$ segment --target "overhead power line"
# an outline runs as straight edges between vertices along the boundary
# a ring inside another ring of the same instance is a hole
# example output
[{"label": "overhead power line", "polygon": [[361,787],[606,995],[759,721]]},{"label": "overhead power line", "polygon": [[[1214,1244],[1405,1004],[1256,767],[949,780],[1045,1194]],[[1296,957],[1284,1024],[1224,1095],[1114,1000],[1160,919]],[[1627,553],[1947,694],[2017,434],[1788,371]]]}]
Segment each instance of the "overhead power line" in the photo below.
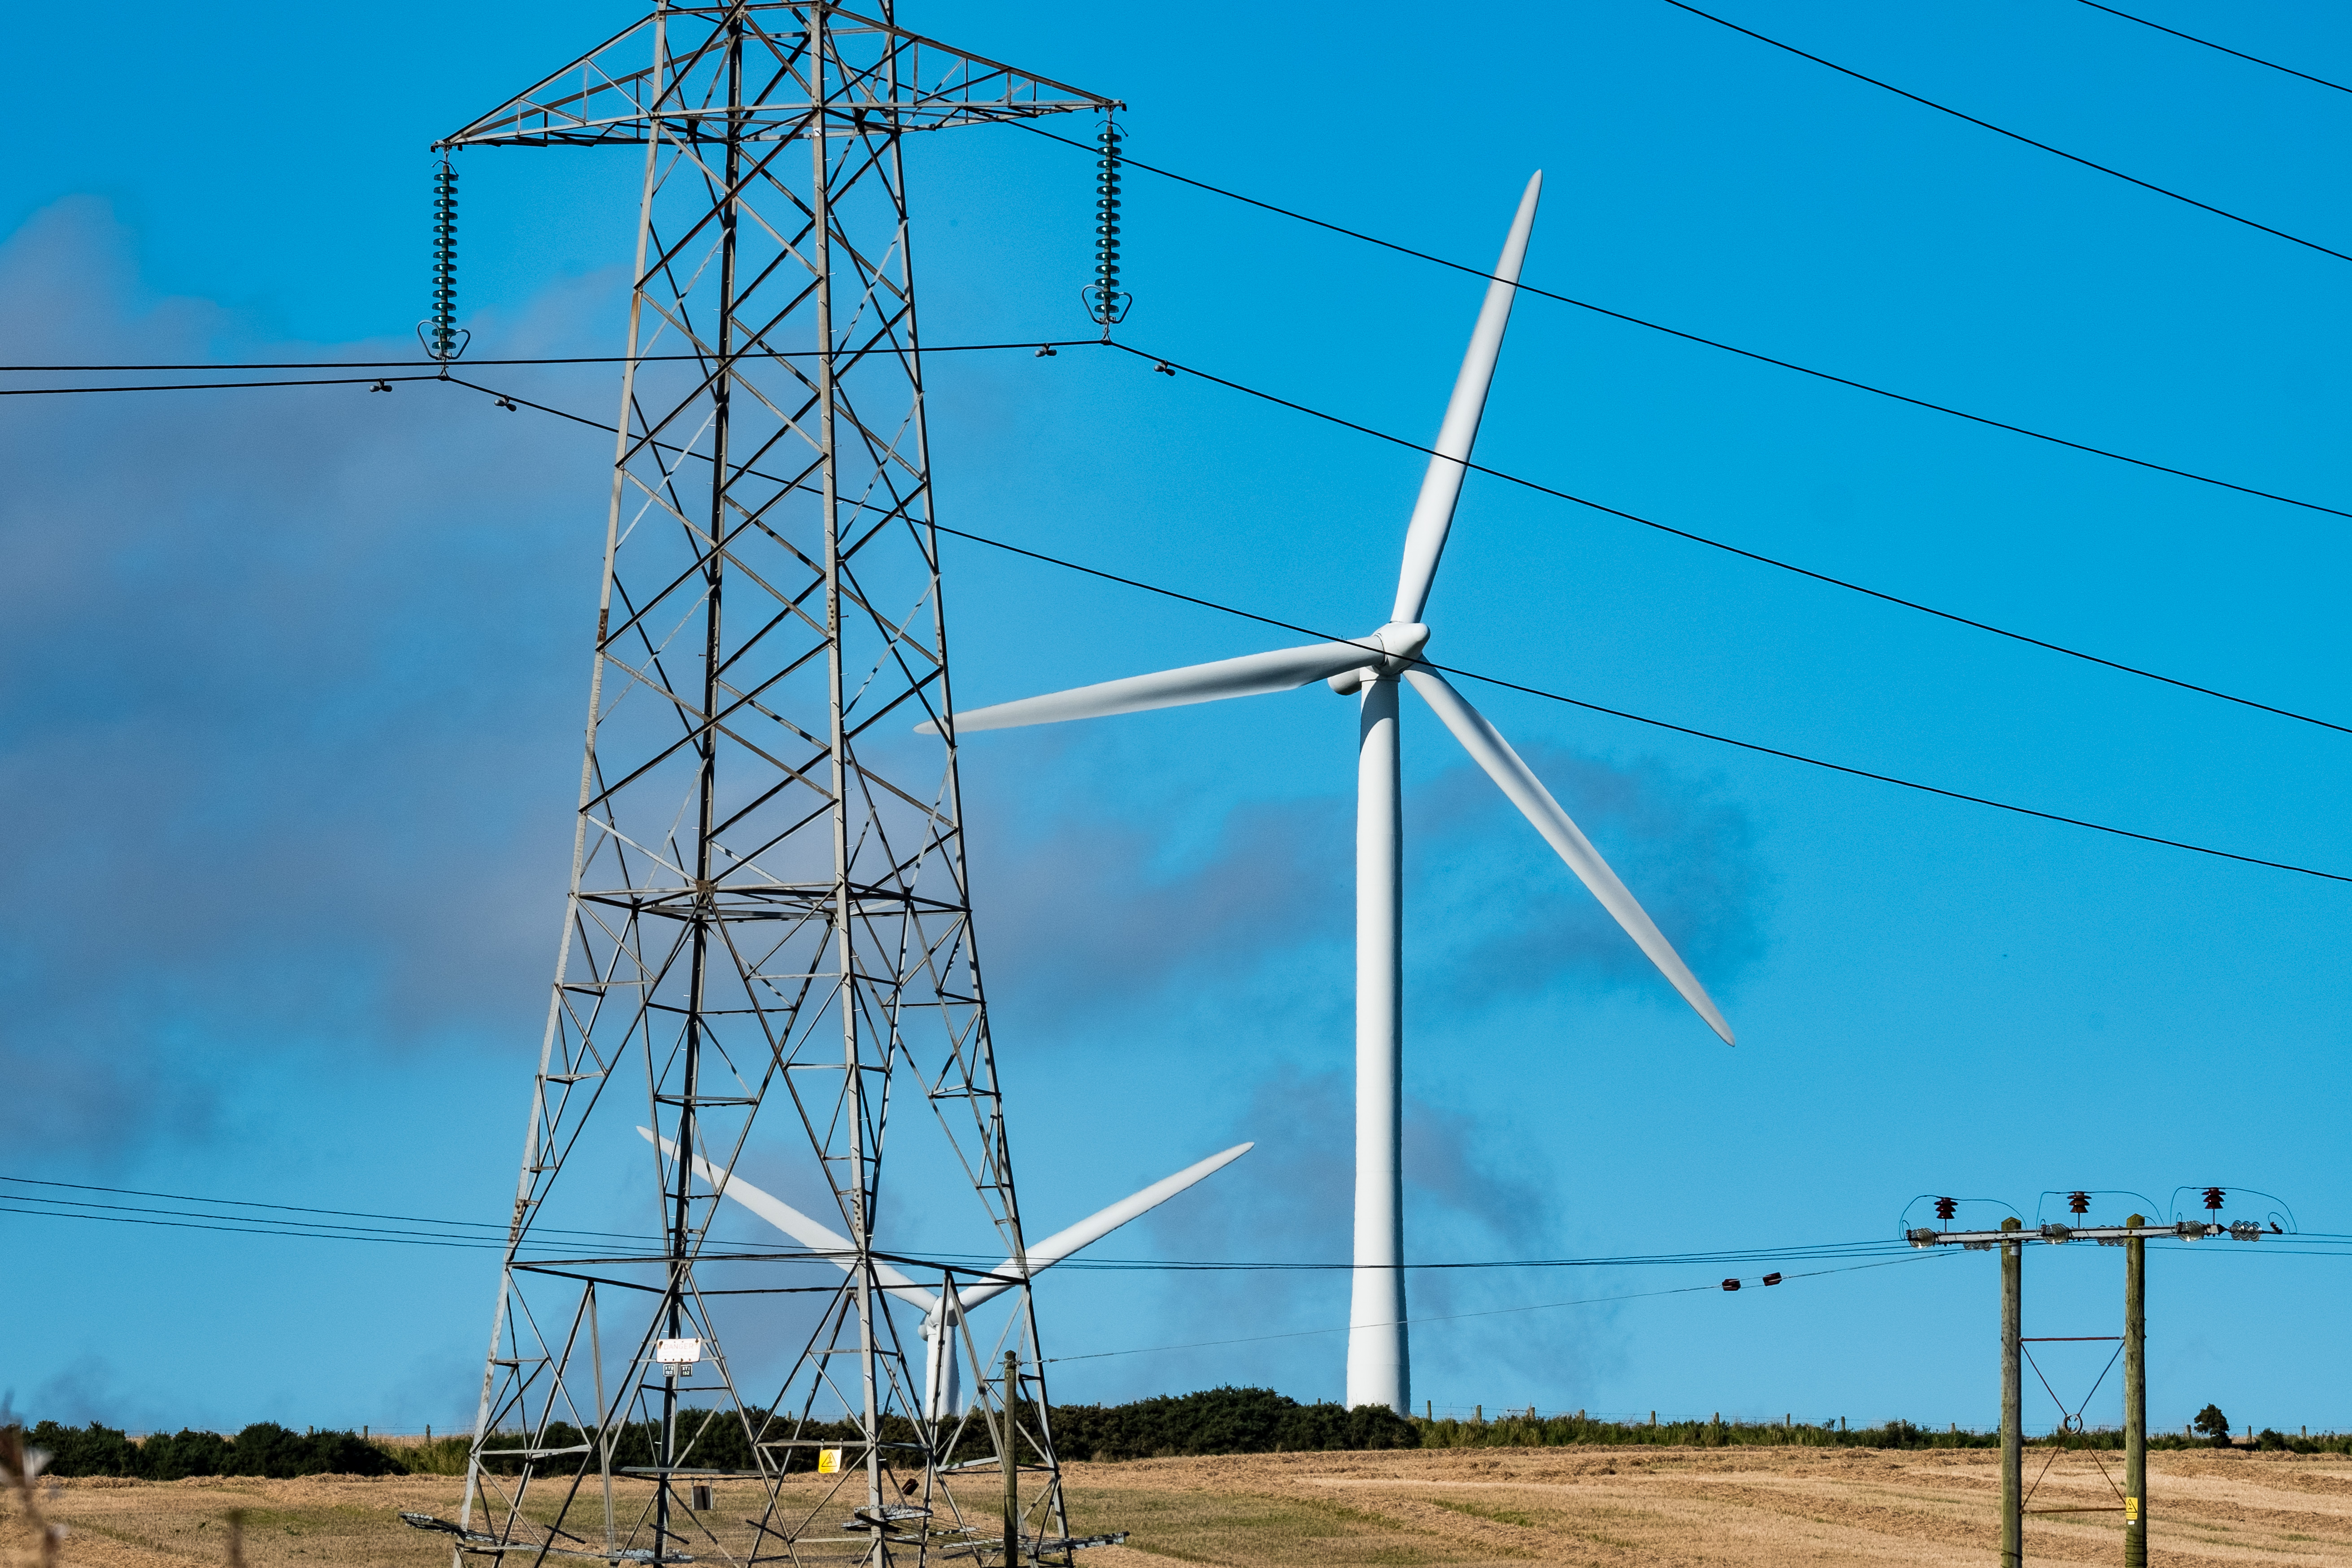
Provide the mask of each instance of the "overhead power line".
[{"label": "overhead power line", "polygon": [[[1466,462],[1464,467],[1517,486],[1765,565],[1928,616],[2117,671],[2350,735],[2352,727],[2168,676],[2018,632],[1778,559],[1478,463]],[[1108,344],[1138,357],[1182,370],[1205,381],[1423,455],[1437,455],[1426,446],[1122,342]]]},{"label": "overhead power line", "polygon": [[[2158,836],[1926,784],[1656,719],[1500,678],[1431,662],[1432,668],[1629,721],[1949,799],[2194,853],[2337,881],[2352,881],[2352,876]],[[1667,525],[1475,463],[1465,466],[1498,479],[1810,578],[2018,641],[2205,695],[2332,730],[2347,731],[2345,726],[2090,655],[1850,583]],[[1139,589],[1326,640],[1350,639],[1031,551],[987,537],[936,524],[945,533]],[[1416,451],[1430,451],[1418,444],[1186,365],[1187,374]],[[417,381],[442,381],[599,430],[609,430],[610,425],[460,378],[436,375],[398,378]],[[1174,364],[1129,344],[1107,344],[1142,358]],[[322,384],[319,383],[242,383],[213,384],[223,388],[263,384]],[[704,456],[655,441],[656,447],[709,460]],[[144,388],[53,390],[161,390]]]},{"label": "overhead power line", "polygon": [[2230,56],[2324,87],[2352,94],[2352,88],[2183,32],[2099,3],[2095,0],[2079,0],[2084,5],[2110,15]]},{"label": "overhead power line", "polygon": [[1663,0],[1663,3],[1779,49],[1997,134],[2223,218],[2336,258],[2352,261],[2352,256],[2127,174],[2005,128],[1839,64],[1703,10],[1682,0]]},{"label": "overhead power line", "polygon": [[[437,362],[394,361],[367,362],[346,361],[245,364],[156,364],[0,366],[0,373],[90,374],[197,370],[232,374],[266,369],[347,369],[373,364],[388,367],[428,363],[436,366],[430,374],[364,374],[349,377],[261,380],[246,379],[186,383],[21,387],[0,386],[0,395],[56,395],[100,393],[138,393],[376,384],[382,384],[454,380]],[[501,359],[454,362],[469,365],[532,366],[620,363],[709,362],[713,356],[702,354],[619,356]],[[1099,340],[1089,339],[923,345],[924,353],[1054,349],[1091,344]],[[738,357],[771,360],[824,358],[822,351],[781,351]],[[838,360],[877,350],[853,348],[834,351],[832,357]]]},{"label": "overhead power line", "polygon": [[[2352,727],[2139,668],[1932,606],[1653,520],[1502,470],[1473,462],[1465,467],[1512,484],[1834,587],[2107,668],[2342,733],[2352,734]],[[1412,441],[1114,340],[1099,341],[1143,360],[1181,369],[1201,379],[1418,453],[1433,456],[1433,449]],[[454,376],[454,384],[599,430],[610,430],[610,425]],[[659,449],[680,452],[684,449],[655,442]]]},{"label": "overhead power line", "polygon": [[[118,1215],[158,1216],[128,1222],[215,1221],[254,1227],[246,1233],[322,1239],[424,1240],[469,1246],[500,1247],[507,1224],[302,1206],[0,1175],[0,1184],[155,1199],[203,1207],[184,1209],[105,1204],[84,1198],[50,1198],[0,1191],[0,1204],[48,1205],[0,1210],[51,1217],[112,1220]],[[1888,1237],[1843,1241],[1756,1246],[1638,1255],[1451,1260],[1402,1265],[1414,1270],[1444,1272],[1741,1264],[1782,1261],[1827,1261],[1912,1254],[1916,1249],[1904,1237]],[[1350,1272],[1359,1266],[1346,1261],[1087,1258],[1072,1258],[1057,1267],[1105,1271],[1201,1272]],[[658,1244],[666,1238],[659,1235],[533,1226],[530,1236],[580,1237]],[[490,1232],[488,1236],[448,1236],[375,1226],[332,1224],[349,1220],[390,1220],[448,1231]],[[831,1258],[825,1250],[796,1247],[756,1255],[786,1261]],[[940,1253],[918,1261],[999,1261],[995,1255]],[[266,1211],[252,1216],[214,1213],[223,1208]],[[279,1215],[325,1216],[317,1220]]]},{"label": "overhead power line", "polygon": [[252,388],[273,388],[419,382],[441,379],[436,375],[386,375],[364,374],[353,377],[222,381],[188,383],[71,386],[0,387],[0,395],[54,395],[97,393],[145,393]]},{"label": "overhead power line", "polygon": [[[1482,673],[1424,660],[1431,668],[1557,702],[1696,738],[1969,804],[2211,857],[2341,882],[2352,882],[2352,876],[2169,838],[1948,789],[1655,719]],[[929,525],[946,534],[1133,588],[1322,640],[1352,641],[1351,637],[1299,625],[957,529],[935,521]],[[453,384],[496,398],[499,396],[599,431],[610,431],[609,424],[499,393],[496,390],[453,377]],[[707,461],[707,456],[656,441],[655,447]],[[1142,358],[1154,357],[1125,344],[1111,343]],[[2323,721],[2288,714],[2332,729],[2343,728]],[[1384,656],[1387,650],[1367,646],[1367,651]],[[1381,437],[1410,446],[1400,437]]]},{"label": "overhead power line", "polygon": [[[1647,1300],[1700,1292],[1723,1293],[1725,1288],[1719,1281],[1653,1290],[1435,1315],[1417,1315],[1398,1321],[1408,1326],[1626,1301]],[[1349,1332],[1352,1324],[1218,1340],[1083,1353],[1046,1358],[1047,1362],[1071,1362],[1265,1342]],[[1786,1275],[1781,1282],[1921,1261],[1923,1256]],[[1397,1326],[1393,1323],[1370,1326]]]},{"label": "overhead power line", "polygon": [[[1546,700],[1685,735],[1954,800],[2156,845],[2339,882],[2352,882],[2352,876],[2232,852],[1960,792],[1685,726],[1425,658],[1419,661],[1433,669]],[[1081,564],[934,522],[938,531],[1118,584],[1321,640],[1348,642],[1354,639]],[[1366,643],[1367,652],[1385,656],[1387,650]]]},{"label": "overhead power line", "polygon": [[[1553,300],[1612,320],[1832,384],[2083,453],[2282,504],[2352,520],[2352,511],[2246,485],[2068,438],[1815,368],[1513,279],[1509,282],[1517,293]],[[1489,281],[1501,281],[1487,270],[1280,205],[1122,154],[1121,164],[1352,239]],[[1026,121],[1015,121],[1023,130],[1081,151],[1095,152],[1090,144],[1064,137]]]}]

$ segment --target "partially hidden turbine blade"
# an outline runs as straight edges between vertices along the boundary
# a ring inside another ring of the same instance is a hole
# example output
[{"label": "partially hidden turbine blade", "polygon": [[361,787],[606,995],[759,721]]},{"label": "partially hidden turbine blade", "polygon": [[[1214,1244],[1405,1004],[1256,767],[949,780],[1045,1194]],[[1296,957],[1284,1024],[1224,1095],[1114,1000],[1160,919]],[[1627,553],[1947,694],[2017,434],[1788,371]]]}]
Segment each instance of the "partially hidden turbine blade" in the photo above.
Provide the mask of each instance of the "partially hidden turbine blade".
[{"label": "partially hidden turbine blade", "polygon": [[1679,993],[1727,1044],[1735,1043],[1732,1031],[1696,978],[1602,858],[1493,725],[1440,676],[1423,668],[1414,668],[1405,676],[1450,731]]},{"label": "partially hidden turbine blade", "polygon": [[1392,622],[1420,622],[1458,500],[1511,309],[1540,192],[1542,174],[1538,170],[1528,184],[1490,283],[1442,425],[1408,528]]},{"label": "partially hidden turbine blade", "polygon": [[[845,1272],[853,1270],[856,1248],[851,1241],[788,1204],[697,1154],[694,1161],[696,1171],[713,1189],[736,1201],[801,1244],[824,1256]],[[889,1293],[928,1313],[938,1310],[939,1298],[889,1265],[876,1259],[872,1265],[877,1283]],[[671,1159],[677,1158],[677,1144],[641,1126],[636,1130]]]},{"label": "partially hidden turbine blade", "polygon": [[[1032,1277],[1171,1198],[1251,1151],[1255,1143],[1246,1142],[1206,1158],[1026,1248],[1027,1276]],[[957,1292],[960,1307],[970,1310],[1008,1289],[1023,1276],[1018,1261],[1008,1258],[993,1271],[1002,1278],[962,1289]]]},{"label": "partially hidden turbine blade", "polygon": [[[957,733],[1050,723],[1200,703],[1222,699],[1290,690],[1348,670],[1379,662],[1384,657],[1372,637],[1361,645],[1337,641],[1251,655],[1111,681],[960,712],[952,720]],[[917,725],[918,733],[938,733],[936,721]]]}]

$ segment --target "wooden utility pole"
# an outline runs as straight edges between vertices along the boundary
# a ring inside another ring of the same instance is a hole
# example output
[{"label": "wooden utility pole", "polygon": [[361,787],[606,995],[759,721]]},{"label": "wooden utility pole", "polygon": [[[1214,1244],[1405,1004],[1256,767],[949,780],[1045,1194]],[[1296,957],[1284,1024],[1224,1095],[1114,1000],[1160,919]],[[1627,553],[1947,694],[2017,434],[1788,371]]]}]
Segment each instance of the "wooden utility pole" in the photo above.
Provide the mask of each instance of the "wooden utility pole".
[{"label": "wooden utility pole", "polygon": [[1022,1524],[1018,1489],[1018,1471],[1015,1455],[1016,1420],[1019,1394],[1018,1353],[1008,1351],[1005,1356],[1003,1372],[1002,1438],[999,1454],[1003,1487],[1003,1563],[1006,1568],[1013,1568],[1018,1560]]},{"label": "wooden utility pole", "polygon": [[[2126,1568],[2147,1568],[2147,1436],[2145,1332],[2145,1240],[2136,1235],[2124,1241],[2126,1257],[2124,1342],[2125,1447],[2125,1520],[2124,1563]],[[2135,1231],[2147,1222],[2136,1214],[2126,1222]]]},{"label": "wooden utility pole", "polygon": [[[2001,1568],[2021,1568],[2021,1289],[2022,1238],[2000,1243],[2001,1268]],[[2011,1216],[2001,1223],[2003,1232],[2021,1232],[2021,1222]]]}]

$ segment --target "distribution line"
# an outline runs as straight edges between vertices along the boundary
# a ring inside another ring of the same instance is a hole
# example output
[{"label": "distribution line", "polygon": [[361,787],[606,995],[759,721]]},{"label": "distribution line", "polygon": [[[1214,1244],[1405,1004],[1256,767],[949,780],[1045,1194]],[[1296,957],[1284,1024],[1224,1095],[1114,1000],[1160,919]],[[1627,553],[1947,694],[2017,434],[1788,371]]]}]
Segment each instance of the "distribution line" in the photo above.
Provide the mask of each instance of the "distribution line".
[{"label": "distribution line", "polygon": [[[2352,727],[2132,666],[1920,603],[1685,530],[1483,464],[1465,460],[1461,467],[1532,491],[1566,501],[1749,561],[1949,622],[2102,667],[2342,733],[2352,734]],[[1133,355],[1174,368],[1226,388],[1426,456],[1439,456],[1433,447],[1202,370],[1122,342],[1107,344]]]},{"label": "distribution line", "polygon": [[[1722,1292],[1720,1282],[1646,1291],[1432,1316],[1417,1316],[1380,1324],[1341,1326],[1212,1341],[1118,1350],[1045,1358],[1049,1362],[1070,1362],[1255,1342],[1349,1332],[1353,1327],[1389,1327],[1419,1325],[1582,1306],[1645,1300],[1706,1291]],[[1783,1276],[1783,1282],[1920,1261],[1924,1256]]]},{"label": "distribution line", "polygon": [[[0,1192],[0,1203],[51,1205],[0,1210],[31,1215],[163,1225],[178,1228],[232,1228],[235,1233],[318,1239],[408,1239],[495,1248],[502,1244],[498,1236],[457,1236],[365,1226],[96,1203],[88,1199],[49,1199]],[[1737,1264],[1779,1261],[1820,1261],[1909,1253],[1913,1248],[1899,1237],[1756,1247],[1647,1255],[1454,1260],[1404,1265],[1419,1271],[1511,1270]],[[506,1231],[505,1223],[442,1219],[205,1197],[0,1175],[0,1184],[162,1198],[190,1204],[282,1211],[346,1219],[387,1219],[454,1230]],[[1264,1261],[1137,1258],[1069,1259],[1061,1267],[1084,1271],[1223,1272],[1328,1272],[1354,1270],[1356,1263],[1289,1259]],[[533,1226],[526,1239],[549,1247],[556,1237],[583,1237],[652,1244],[667,1239],[656,1235]],[[939,1253],[919,1257],[877,1253],[887,1260],[914,1266],[956,1268],[999,1261],[993,1255]],[[761,1247],[751,1255],[775,1260],[830,1259],[838,1255],[821,1248]],[[166,1217],[118,1221],[122,1215]]]},{"label": "distribution line", "polygon": [[[397,1217],[445,1229],[425,1231],[101,1204],[0,1193],[0,1214],[289,1239],[342,1241],[503,1252],[502,1237],[446,1234],[458,1229],[504,1230],[490,1223],[372,1215],[365,1211],[304,1208],[299,1213],[362,1217]],[[1813,1262],[1837,1266],[1783,1275],[1791,1280],[1946,1255],[1921,1253],[1905,1240],[1890,1237],[1660,1254],[1538,1258],[1454,1260],[1401,1265],[1415,1272],[1486,1272]],[[1073,1258],[1055,1266],[1072,1272],[1227,1273],[1350,1273],[1360,1266],[1351,1262]],[[558,1250],[571,1236],[651,1244],[667,1238],[550,1227],[523,1237],[531,1263],[660,1264],[667,1258],[663,1251],[622,1251],[585,1260]],[[926,1273],[950,1268],[971,1283],[998,1278],[994,1255],[943,1253],[921,1255],[874,1253],[879,1260]],[[726,1251],[705,1254],[707,1260],[754,1263],[838,1262],[849,1255],[811,1248],[728,1243]],[[2352,1250],[2315,1235],[2293,1238],[2318,1245],[2264,1247],[2263,1254],[2352,1258]],[[141,1191],[0,1176],[0,1183],[74,1186],[78,1189],[144,1196]],[[191,1198],[194,1203],[266,1209],[290,1207],[229,1199]],[[1719,1284],[1641,1293],[1651,1296],[1720,1288]],[[2169,1251],[2193,1255],[2202,1245],[2183,1240]],[[1498,1311],[1531,1310],[1577,1302],[1557,1302]]]},{"label": "distribution line", "polygon": [[[2352,510],[2311,501],[2084,443],[1786,360],[1519,281],[1509,282],[1517,293],[1550,300],[1607,318],[1857,391],[2094,456],[2263,500],[2337,517],[2352,518]],[[1132,158],[1122,151],[1122,164],[1353,239],[1490,281],[1503,281],[1483,268],[1463,263],[1254,197]],[[1092,144],[1064,137],[1026,121],[1014,121],[1023,130],[1092,154],[1099,150]]]},{"label": "distribution line", "polygon": [[2229,211],[2014,132],[1806,51],[1703,10],[1682,0],[1663,0],[1664,4],[1937,111],[2163,196],[2337,259],[2352,260],[2351,255]]},{"label": "distribution line", "polygon": [[2352,88],[2215,43],[2210,40],[2185,33],[2100,3],[2096,0],[2079,0],[2084,4],[2105,13],[2241,59],[2341,92],[2352,93]]},{"label": "distribution line", "polygon": [[[2340,882],[2352,882],[2351,876],[2160,837],[1921,783],[1656,719],[1471,670],[1423,660],[1432,669],[1659,729],[1968,804],[2229,860]],[[1306,626],[934,522],[928,524],[940,532],[1168,598],[1324,640],[1349,642],[1355,639]],[[604,432],[612,429],[609,424],[521,399],[511,400]],[[2277,709],[2273,710],[2331,729],[2342,727]],[[497,397],[495,390],[460,380],[454,384]],[[1387,651],[1366,644],[1367,651],[1385,657]],[[656,446],[669,452],[682,450],[656,441]]]}]

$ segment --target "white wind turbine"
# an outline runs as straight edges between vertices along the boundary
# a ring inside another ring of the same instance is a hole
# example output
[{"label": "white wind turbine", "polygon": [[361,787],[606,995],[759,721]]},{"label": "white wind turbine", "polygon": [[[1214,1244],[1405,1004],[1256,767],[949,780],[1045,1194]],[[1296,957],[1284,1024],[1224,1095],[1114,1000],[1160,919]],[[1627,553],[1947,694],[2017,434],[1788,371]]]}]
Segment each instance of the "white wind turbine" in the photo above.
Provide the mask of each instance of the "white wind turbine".
[{"label": "white wind turbine", "polygon": [[1486,293],[1408,526],[1398,591],[1389,622],[1354,642],[1327,642],[1168,670],[952,714],[955,733],[1076,720],[1295,689],[1324,679],[1340,695],[1361,692],[1358,773],[1356,1044],[1357,1084],[1353,1291],[1346,1385],[1348,1405],[1382,1404],[1403,1413],[1410,1406],[1400,1177],[1402,834],[1398,738],[1399,678],[1412,684],[1443,722],[1688,1003],[1727,1044],[1733,1034],[1706,993],[1622,881],[1501,735],[1456,689],[1417,658],[1431,635],[1422,617],[1457,501],[1510,310],[1540,191],[1539,171],[1529,180]]},{"label": "white wind turbine", "polygon": [[[1255,1145],[1248,1142],[1211,1156],[1165,1178],[1068,1227],[1025,1247],[1025,1268],[1010,1258],[989,1271],[992,1278],[955,1289],[951,1302],[942,1290],[928,1289],[885,1261],[874,1261],[875,1283],[883,1290],[923,1313],[919,1331],[926,1343],[924,1408],[930,1420],[949,1419],[961,1412],[960,1362],[955,1346],[956,1329],[973,1309],[1088,1246],[1248,1152]],[[698,1155],[695,1171],[719,1194],[739,1203],[793,1238],[847,1271],[855,1266],[856,1247],[851,1241],[782,1200]],[[677,1145],[641,1126],[639,1133],[675,1159]]]}]

